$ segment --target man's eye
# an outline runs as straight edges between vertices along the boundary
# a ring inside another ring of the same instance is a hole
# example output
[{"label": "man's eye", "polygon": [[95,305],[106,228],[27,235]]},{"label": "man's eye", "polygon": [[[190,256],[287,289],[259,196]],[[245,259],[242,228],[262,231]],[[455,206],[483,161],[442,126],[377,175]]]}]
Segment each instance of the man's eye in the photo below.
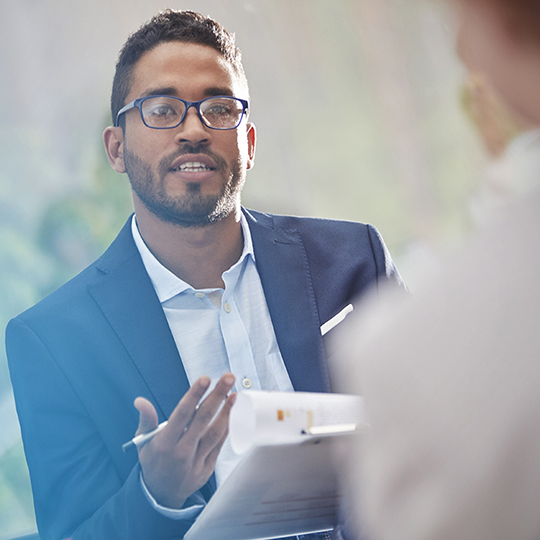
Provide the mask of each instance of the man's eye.
[{"label": "man's eye", "polygon": [[223,104],[215,104],[217,105],[213,105],[206,110],[204,114],[217,116],[230,115],[231,113],[231,108]]},{"label": "man's eye", "polygon": [[161,104],[150,107],[146,113],[147,116],[160,117],[176,115],[177,113],[175,109],[171,106],[166,104]]}]

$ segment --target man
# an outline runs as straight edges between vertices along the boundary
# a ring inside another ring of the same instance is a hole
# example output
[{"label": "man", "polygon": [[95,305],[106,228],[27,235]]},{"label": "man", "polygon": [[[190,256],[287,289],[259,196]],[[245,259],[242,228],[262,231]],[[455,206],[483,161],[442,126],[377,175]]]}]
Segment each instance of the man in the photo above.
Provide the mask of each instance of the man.
[{"label": "man", "polygon": [[[248,120],[248,85],[233,37],[215,22],[194,12],[161,12],[130,37],[121,51],[113,84],[112,113],[115,125],[104,130],[105,149],[114,170],[128,173],[136,212],[104,255],[65,286],[11,322],[7,331],[8,358],[33,488],[38,525],[42,539],[181,539],[236,461],[226,442],[228,414],[236,391],[243,389],[330,391],[321,327],[369,286],[400,279],[380,238],[374,228],[361,224],[263,214],[240,208],[240,193],[255,156],[255,128]],[[123,454],[122,444],[132,438],[138,422],[133,400],[140,414],[138,433],[148,432],[167,418],[169,425],[136,453]]]},{"label": "man", "polygon": [[[365,335],[352,347],[341,389],[358,391],[361,385],[370,417],[371,431],[363,438],[361,448],[351,453],[350,486],[356,494],[353,514],[362,526],[367,522],[370,536],[382,540],[491,540],[500,539],[527,540],[540,538],[540,361],[540,191],[537,187],[507,207],[446,267],[441,279],[415,298],[414,304],[398,310],[392,305],[392,322],[364,325]],[[540,33],[540,0],[453,0],[460,25],[458,44],[460,54],[469,69],[484,74],[511,111],[536,127],[540,127]],[[392,334],[392,343],[384,338]]]}]

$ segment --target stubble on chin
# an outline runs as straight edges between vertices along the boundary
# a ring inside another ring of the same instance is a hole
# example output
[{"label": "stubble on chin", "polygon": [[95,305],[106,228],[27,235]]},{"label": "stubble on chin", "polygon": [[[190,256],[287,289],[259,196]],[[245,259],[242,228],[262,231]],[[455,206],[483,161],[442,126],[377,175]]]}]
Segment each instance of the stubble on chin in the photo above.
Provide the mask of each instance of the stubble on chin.
[{"label": "stubble on chin", "polygon": [[[228,181],[224,183],[219,193],[206,195],[201,192],[201,184],[197,182],[186,183],[186,194],[175,197],[168,194],[164,179],[169,169],[170,164],[176,156],[165,158],[161,161],[158,167],[159,174],[154,173],[149,165],[124,148],[124,161],[126,170],[132,189],[147,209],[162,221],[176,225],[183,228],[208,226],[222,220],[235,212],[239,203],[239,196],[245,180],[245,171],[242,175],[241,164],[235,163],[230,171]],[[221,170],[225,169],[223,160],[219,157],[217,161]]]}]

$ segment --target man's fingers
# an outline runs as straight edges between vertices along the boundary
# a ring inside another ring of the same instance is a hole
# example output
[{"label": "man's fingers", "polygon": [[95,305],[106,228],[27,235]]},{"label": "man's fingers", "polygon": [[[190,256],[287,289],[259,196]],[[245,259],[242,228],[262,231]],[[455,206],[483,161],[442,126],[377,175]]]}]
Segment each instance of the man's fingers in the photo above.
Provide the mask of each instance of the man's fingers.
[{"label": "man's fingers", "polygon": [[210,451],[206,457],[204,462],[206,467],[208,467],[214,470],[219,453],[228,435],[228,429],[227,429],[218,443]]},{"label": "man's fingers", "polygon": [[164,443],[173,445],[181,438],[184,433],[185,429],[189,424],[193,417],[197,408],[199,402],[207,390],[211,382],[209,377],[203,376],[196,380],[177,405],[169,418],[167,427],[161,432]]},{"label": "man's fingers", "polygon": [[236,394],[231,394],[226,400],[218,414],[212,423],[201,438],[198,447],[199,458],[208,460],[207,455],[217,450],[218,454],[228,434],[228,424],[230,411],[236,399]]},{"label": "man's fingers", "polygon": [[192,442],[199,439],[206,430],[212,420],[226,399],[229,392],[233,386],[235,381],[235,376],[231,373],[226,373],[220,379],[213,390],[212,390],[200,405],[192,421],[186,436]]},{"label": "man's fingers", "polygon": [[137,430],[136,435],[146,433],[156,428],[158,424],[158,417],[154,407],[151,402],[146,399],[142,397],[136,397],[134,404],[135,408],[140,412],[139,421],[139,425]]},{"label": "man's fingers", "polygon": [[[209,377],[201,377],[196,381],[180,401],[168,420],[166,427],[138,452],[146,485],[156,500],[165,505],[174,508],[180,507],[187,497],[203,485],[214,470],[217,457],[227,436],[229,412],[235,400],[235,395],[227,396],[235,381],[234,376],[229,373],[221,377],[216,386],[201,403],[202,398],[207,391],[210,384]],[[146,400],[138,398],[135,405],[142,415],[138,433],[145,432],[157,426],[158,418],[153,406]]]},{"label": "man's fingers", "polygon": [[[200,437],[205,431],[227,396],[235,381],[234,375],[227,373],[221,377],[216,386],[204,400],[197,409],[197,406],[210,385],[210,377],[203,376],[196,380],[180,401],[169,418],[167,427],[160,434],[161,443],[165,446],[173,446],[184,436],[186,443],[196,446]],[[188,425],[190,429],[186,432]]]}]

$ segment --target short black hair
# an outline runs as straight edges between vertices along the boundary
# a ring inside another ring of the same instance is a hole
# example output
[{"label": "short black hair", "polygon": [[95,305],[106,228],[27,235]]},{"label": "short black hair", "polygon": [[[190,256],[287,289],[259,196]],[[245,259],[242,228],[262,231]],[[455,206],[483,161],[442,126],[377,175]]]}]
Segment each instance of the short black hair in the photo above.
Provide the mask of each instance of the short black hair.
[{"label": "short black hair", "polygon": [[217,22],[196,12],[190,11],[177,11],[168,9],[159,13],[147,22],[138,30],[130,35],[120,51],[113,81],[111,97],[111,115],[114,123],[119,110],[124,106],[132,85],[134,67],[144,54],[164,42],[177,41],[205,45],[217,50],[232,67],[247,88],[247,81],[241,59],[241,52],[235,43],[235,35],[227,31]]}]

